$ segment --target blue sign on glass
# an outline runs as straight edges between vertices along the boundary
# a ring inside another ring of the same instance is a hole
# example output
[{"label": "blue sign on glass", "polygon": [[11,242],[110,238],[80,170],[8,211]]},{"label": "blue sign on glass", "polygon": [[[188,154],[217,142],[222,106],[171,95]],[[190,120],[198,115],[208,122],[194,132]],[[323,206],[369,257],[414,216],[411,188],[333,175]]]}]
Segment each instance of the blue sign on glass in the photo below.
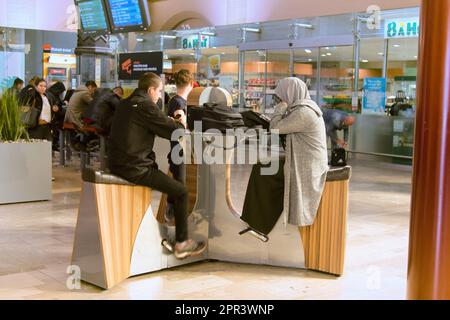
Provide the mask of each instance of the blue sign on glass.
[{"label": "blue sign on glass", "polygon": [[92,0],[88,1],[84,1],[78,3],[80,14],[82,24],[84,31],[99,31],[108,29],[104,8],[103,9],[103,4],[101,0]]},{"label": "blue sign on glass", "polygon": [[109,0],[109,3],[114,27],[123,27],[138,26],[144,24],[139,0]]},{"label": "blue sign on glass", "polygon": [[364,92],[362,114],[385,114],[386,104],[386,78],[364,78]]}]

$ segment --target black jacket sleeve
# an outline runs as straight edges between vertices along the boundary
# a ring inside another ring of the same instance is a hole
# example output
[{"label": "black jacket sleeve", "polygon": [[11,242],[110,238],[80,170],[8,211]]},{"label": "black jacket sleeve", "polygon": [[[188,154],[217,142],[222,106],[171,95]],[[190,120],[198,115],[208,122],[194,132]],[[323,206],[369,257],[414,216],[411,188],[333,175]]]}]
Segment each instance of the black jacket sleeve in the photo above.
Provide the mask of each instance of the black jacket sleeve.
[{"label": "black jacket sleeve", "polygon": [[147,102],[139,104],[135,111],[136,115],[134,119],[138,125],[146,128],[153,133],[158,136],[165,139],[170,140],[174,131],[178,129],[184,129],[183,125],[166,116],[157,106]]}]

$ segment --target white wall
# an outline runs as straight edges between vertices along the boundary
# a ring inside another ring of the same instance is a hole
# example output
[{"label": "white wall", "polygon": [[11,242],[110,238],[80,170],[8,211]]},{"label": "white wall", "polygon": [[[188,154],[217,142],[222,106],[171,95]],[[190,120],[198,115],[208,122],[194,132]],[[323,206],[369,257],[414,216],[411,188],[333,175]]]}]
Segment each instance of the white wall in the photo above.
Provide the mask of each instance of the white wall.
[{"label": "white wall", "polygon": [[[313,17],[358,12],[365,12],[370,5],[377,5],[382,9],[393,9],[420,6],[421,0],[188,0],[161,0],[157,1],[149,1],[152,18],[152,31],[159,31],[169,21],[175,16],[184,16],[185,19],[189,17],[189,12],[194,12],[200,14],[214,26],[233,24],[257,22],[283,20],[296,18]],[[181,15],[184,11],[185,15]]]},{"label": "white wall", "polygon": [[52,31],[71,32],[76,32],[77,26],[77,18],[75,6],[73,0],[0,0],[0,26],[4,27]]}]

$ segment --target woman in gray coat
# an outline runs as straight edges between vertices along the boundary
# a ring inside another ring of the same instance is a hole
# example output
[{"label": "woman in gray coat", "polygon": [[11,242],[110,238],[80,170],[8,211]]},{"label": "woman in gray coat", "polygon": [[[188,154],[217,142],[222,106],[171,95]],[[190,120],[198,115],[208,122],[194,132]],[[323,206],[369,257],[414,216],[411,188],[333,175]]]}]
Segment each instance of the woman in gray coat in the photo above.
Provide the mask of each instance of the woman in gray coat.
[{"label": "woman in gray coat", "polygon": [[253,230],[265,235],[269,234],[283,213],[283,221],[285,225],[290,224],[303,227],[312,225],[317,215],[326,181],[327,173],[329,169],[328,162],[326,131],[321,109],[317,105],[310,97],[306,84],[298,78],[287,78],[280,81],[275,93],[282,102],[277,106],[271,122],[271,130],[282,135],[286,135],[286,158],[280,160],[280,170],[275,176],[261,176],[261,164],[254,167],[248,188],[242,218]]}]

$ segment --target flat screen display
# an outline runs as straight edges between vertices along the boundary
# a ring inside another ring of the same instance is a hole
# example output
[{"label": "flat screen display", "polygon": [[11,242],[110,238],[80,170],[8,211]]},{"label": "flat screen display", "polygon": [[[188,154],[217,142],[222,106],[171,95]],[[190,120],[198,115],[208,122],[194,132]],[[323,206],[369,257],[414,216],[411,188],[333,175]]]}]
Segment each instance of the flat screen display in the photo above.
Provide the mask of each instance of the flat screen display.
[{"label": "flat screen display", "polygon": [[113,31],[118,32],[125,32],[146,30],[150,23],[150,19],[148,9],[148,5],[146,0],[106,0],[108,12],[113,29]]},{"label": "flat screen display", "polygon": [[113,22],[114,26],[119,27],[127,27],[137,25],[142,25],[143,21],[141,11],[139,0],[108,0],[110,5]]},{"label": "flat screen display", "polygon": [[79,8],[80,17],[83,31],[87,32],[102,31],[106,31],[109,29],[104,7],[102,0],[77,0],[76,2]]}]

